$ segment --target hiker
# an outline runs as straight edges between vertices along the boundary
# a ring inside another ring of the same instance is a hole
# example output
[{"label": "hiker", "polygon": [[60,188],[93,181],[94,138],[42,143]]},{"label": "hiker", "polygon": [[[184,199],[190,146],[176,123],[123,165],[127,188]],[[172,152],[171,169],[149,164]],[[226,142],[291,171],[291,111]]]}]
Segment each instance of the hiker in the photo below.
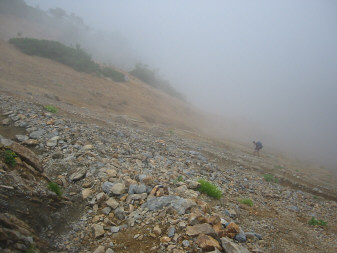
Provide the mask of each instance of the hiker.
[{"label": "hiker", "polygon": [[263,147],[262,143],[259,141],[255,142],[254,140],[253,143],[255,146],[254,154],[257,154],[259,157],[259,152]]}]

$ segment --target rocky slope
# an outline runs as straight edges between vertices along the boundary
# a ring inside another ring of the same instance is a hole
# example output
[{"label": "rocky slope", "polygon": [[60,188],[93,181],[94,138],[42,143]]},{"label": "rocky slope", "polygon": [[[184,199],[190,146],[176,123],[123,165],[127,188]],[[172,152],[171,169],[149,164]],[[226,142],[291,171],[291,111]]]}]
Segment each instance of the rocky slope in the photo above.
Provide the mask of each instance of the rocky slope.
[{"label": "rocky slope", "polygon": [[[337,206],[334,192],[317,191],[322,197],[294,187],[286,177],[277,176],[280,183],[264,181],[260,170],[255,169],[264,158],[259,158],[230,149],[226,150],[205,140],[182,136],[156,128],[150,130],[135,128],[131,125],[91,120],[71,114],[49,113],[42,106],[12,97],[0,95],[1,114],[1,151],[10,149],[18,153],[17,163],[14,167],[1,162],[0,195],[1,204],[0,229],[0,246],[4,252],[46,251],[67,252],[275,252],[337,252],[336,222]],[[199,178],[207,179],[219,187],[223,193],[222,199],[217,200],[197,191]],[[60,198],[46,186],[51,180],[62,187],[63,194]],[[312,226],[307,223],[312,216],[327,222],[327,226]],[[242,204],[237,199],[249,199],[253,201],[253,206]],[[28,147],[38,154],[27,157]]]}]

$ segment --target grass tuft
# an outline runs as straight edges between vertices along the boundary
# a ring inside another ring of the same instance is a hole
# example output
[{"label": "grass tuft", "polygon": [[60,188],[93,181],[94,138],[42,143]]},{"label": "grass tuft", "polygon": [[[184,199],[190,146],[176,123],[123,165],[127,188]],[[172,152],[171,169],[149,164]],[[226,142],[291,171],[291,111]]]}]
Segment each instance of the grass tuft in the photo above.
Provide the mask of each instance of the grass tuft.
[{"label": "grass tuft", "polygon": [[183,182],[184,180],[182,176],[181,175],[177,177],[178,178],[174,180],[173,183],[176,184],[179,182]]},{"label": "grass tuft", "polygon": [[238,199],[238,203],[239,202],[246,205],[253,206],[253,201],[249,199]]},{"label": "grass tuft", "polygon": [[57,183],[53,182],[49,182],[48,185],[48,189],[54,192],[55,194],[56,192],[56,195],[60,197],[62,196],[62,192],[61,188]]},{"label": "grass tuft", "polygon": [[278,179],[271,174],[264,174],[263,176],[266,181],[269,182],[273,182],[277,183],[280,181]]},{"label": "grass tuft", "polygon": [[327,226],[327,222],[326,222],[322,220],[318,220],[314,217],[313,217],[309,220],[308,224],[314,226]]},{"label": "grass tuft", "polygon": [[203,179],[198,180],[198,181],[200,184],[199,188],[197,190],[202,193],[206,193],[209,196],[213,197],[217,199],[220,199],[222,195],[222,193],[220,189],[215,185],[210,182],[207,181]]},{"label": "grass tuft", "polygon": [[47,105],[43,107],[46,109],[44,110],[48,110],[46,111],[53,113],[57,113],[57,108],[51,105]]},{"label": "grass tuft", "polygon": [[15,159],[17,156],[17,154],[11,150],[5,150],[4,155],[4,159],[5,163],[11,166],[15,166],[16,164],[16,159]]}]

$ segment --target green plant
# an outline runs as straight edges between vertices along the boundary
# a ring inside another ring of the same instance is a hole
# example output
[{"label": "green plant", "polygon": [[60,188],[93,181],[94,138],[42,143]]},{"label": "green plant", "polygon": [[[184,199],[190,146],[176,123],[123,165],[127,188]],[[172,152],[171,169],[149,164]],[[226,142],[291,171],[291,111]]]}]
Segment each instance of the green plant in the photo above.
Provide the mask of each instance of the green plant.
[{"label": "green plant", "polygon": [[208,181],[203,179],[199,179],[198,181],[200,184],[199,188],[197,190],[202,193],[206,193],[209,196],[213,197],[217,199],[220,199],[222,195],[222,193],[220,189],[215,185]]},{"label": "green plant", "polygon": [[100,73],[106,77],[108,77],[117,82],[124,82],[125,80],[124,74],[113,69],[108,67],[103,67],[100,69]]},{"label": "green plant", "polygon": [[269,182],[273,182],[277,183],[280,181],[278,179],[271,174],[264,174],[263,176],[266,181]]},{"label": "green plant", "polygon": [[253,206],[253,201],[249,199],[238,199],[238,203],[239,202],[246,205]]},{"label": "green plant", "polygon": [[58,62],[68,66],[80,72],[92,73],[101,74],[104,76],[108,77],[117,82],[121,82],[125,81],[123,74],[111,68],[107,67],[101,67],[100,65],[93,61],[91,56],[82,49],[78,43],[75,47],[69,47],[61,43],[56,41],[44,40],[40,40],[32,38],[13,38],[8,41],[19,49],[25,54],[38,56],[50,59]]},{"label": "green plant", "polygon": [[318,220],[314,217],[313,217],[309,220],[308,224],[314,226],[327,226],[327,222],[326,222],[322,220]]},{"label": "green plant", "polygon": [[181,175],[177,177],[178,178],[174,180],[173,183],[176,184],[179,182],[183,182],[184,180],[182,176]]},{"label": "green plant", "polygon": [[62,196],[62,192],[61,188],[57,183],[53,182],[49,182],[48,185],[48,189],[54,192],[55,194],[56,192],[56,195],[60,197]]},{"label": "green plant", "polygon": [[185,100],[185,96],[176,90],[170,83],[170,82],[158,76],[158,71],[154,70],[152,70],[145,64],[140,63],[136,64],[134,69],[128,73],[134,76],[153,87],[160,89],[166,93],[179,99],[184,100]]},{"label": "green plant", "polygon": [[25,253],[39,253],[40,251],[35,247],[36,246],[31,244],[25,251]]},{"label": "green plant", "polygon": [[5,163],[11,166],[15,166],[16,164],[16,159],[15,159],[17,156],[17,154],[11,150],[5,150],[4,157],[4,159]]},{"label": "green plant", "polygon": [[44,110],[48,110],[46,111],[53,113],[57,113],[57,108],[51,105],[47,105],[43,107],[46,109]]}]

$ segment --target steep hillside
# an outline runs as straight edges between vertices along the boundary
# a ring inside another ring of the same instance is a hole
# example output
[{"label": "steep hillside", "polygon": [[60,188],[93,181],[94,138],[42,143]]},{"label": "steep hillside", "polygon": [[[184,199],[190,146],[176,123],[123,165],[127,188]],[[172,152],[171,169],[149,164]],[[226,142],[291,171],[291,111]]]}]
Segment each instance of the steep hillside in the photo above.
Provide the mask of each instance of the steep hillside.
[{"label": "steep hillside", "polygon": [[129,81],[124,83],[117,83],[105,78],[97,77],[97,76],[78,72],[61,64],[40,57],[28,56],[20,52],[6,42],[0,41],[0,50],[2,54],[0,61],[1,70],[0,87],[7,92],[16,93],[36,99],[41,99],[46,103],[50,103],[62,108],[72,104],[78,107],[79,112],[86,109],[92,111],[94,115],[100,115],[105,118],[127,115],[143,122],[148,122],[152,124],[164,124],[168,127],[182,127],[192,129],[201,115],[189,105],[158,90],[152,88],[129,75]]}]

